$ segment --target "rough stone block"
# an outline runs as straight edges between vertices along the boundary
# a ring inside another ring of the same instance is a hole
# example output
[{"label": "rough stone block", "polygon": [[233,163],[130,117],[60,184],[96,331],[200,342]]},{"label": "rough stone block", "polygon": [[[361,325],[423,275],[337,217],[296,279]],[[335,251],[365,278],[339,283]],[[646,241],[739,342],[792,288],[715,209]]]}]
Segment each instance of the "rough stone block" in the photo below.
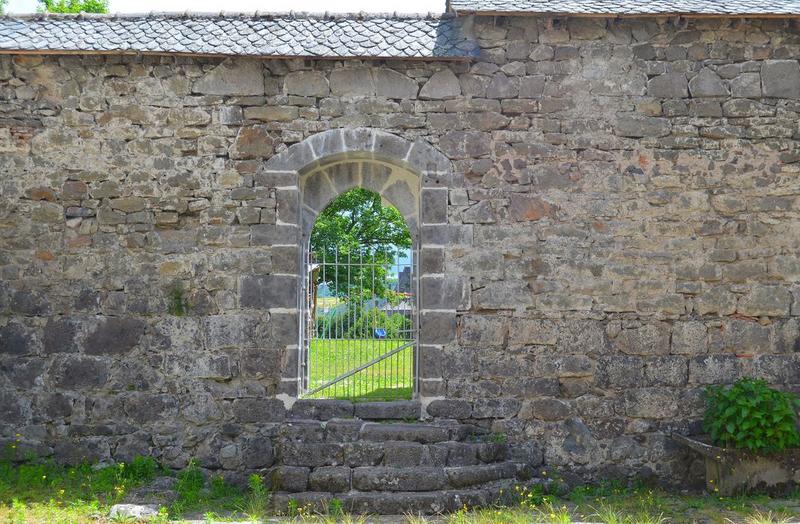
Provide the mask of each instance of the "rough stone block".
[{"label": "rough stone block", "polygon": [[375,96],[375,87],[370,69],[368,68],[339,68],[333,70],[330,75],[330,87],[332,95],[341,96]]},{"label": "rough stone block", "polygon": [[284,91],[290,95],[321,97],[328,96],[330,89],[328,81],[324,73],[319,71],[295,71],[287,74],[284,78]]},{"label": "rough stone block", "polygon": [[620,114],[617,118],[617,122],[615,128],[617,135],[625,137],[639,138],[640,137],[661,137],[669,135],[671,131],[671,125],[669,119],[636,115],[632,114]]},{"label": "rough stone block", "polygon": [[421,219],[423,223],[432,224],[439,224],[447,222],[448,197],[448,191],[446,187],[439,189],[423,189],[421,196]]},{"label": "rough stone block", "polygon": [[470,417],[472,412],[472,406],[470,402],[465,400],[451,399],[438,399],[429,403],[426,409],[428,414],[433,417],[437,418],[466,419]]},{"label": "rough stone block", "polygon": [[277,445],[277,454],[279,462],[286,465],[315,467],[324,466],[333,466],[342,465],[344,460],[343,449],[342,445],[334,443],[323,443],[301,442],[282,442]]},{"label": "rough stone block", "polygon": [[709,384],[731,383],[739,377],[740,369],[740,365],[738,359],[735,355],[707,355],[694,358],[689,361],[689,382],[693,384],[698,384],[702,385]]},{"label": "rough stone block", "polygon": [[469,305],[469,285],[465,278],[450,276],[438,276],[436,277],[424,277],[420,279],[421,307],[425,309],[454,310],[461,310],[468,309]]},{"label": "rough stone block", "polygon": [[197,93],[209,95],[261,95],[265,94],[264,75],[261,62],[257,60],[245,60],[227,59],[195,82],[192,90]]},{"label": "rough stone block", "polygon": [[411,442],[387,442],[384,446],[384,454],[383,465],[389,467],[410,467],[419,466],[423,459],[423,453],[425,449],[422,444]]},{"label": "rough stone block", "polygon": [[270,484],[273,491],[303,492],[307,489],[309,477],[310,469],[305,467],[283,466],[278,466],[271,471],[270,478]]},{"label": "rough stone block", "polygon": [[762,63],[761,72],[762,90],[764,97],[783,98],[788,98],[795,99],[800,98],[800,66],[797,60],[767,60]]},{"label": "rough stone block", "polygon": [[310,473],[309,480],[309,488],[315,491],[337,493],[342,493],[350,490],[350,486],[351,468],[344,466],[326,466],[316,468]]},{"label": "rough stone block", "polygon": [[420,414],[420,406],[419,401],[410,401],[371,402],[355,403],[355,417],[366,420],[377,420],[400,419],[419,418]]},{"label": "rough stone block", "polygon": [[405,441],[425,443],[434,443],[449,440],[449,432],[447,428],[436,426],[420,424],[404,424],[400,423],[388,424],[378,424],[368,423],[363,427],[361,435],[362,439],[366,441],[381,442],[392,440],[399,441]]},{"label": "rough stone block", "polygon": [[416,99],[419,88],[417,81],[403,74],[393,70],[384,68],[377,68],[372,71],[377,96],[395,99]]},{"label": "rough stone block", "polygon": [[135,347],[144,333],[146,326],[144,321],[132,318],[124,318],[110,317],[101,321],[97,327],[89,335],[84,344],[84,353],[91,355],[99,355],[103,354],[116,355],[127,353]]},{"label": "rough stone block", "polygon": [[243,398],[234,400],[232,404],[232,411],[234,419],[240,423],[258,423],[279,422],[285,420],[286,412],[283,402],[281,400],[272,398]]},{"label": "rough stone block", "polygon": [[689,92],[687,79],[685,73],[667,73],[651,78],[647,84],[647,92],[648,96],[659,98],[684,98],[688,96]]},{"label": "rough stone block", "polygon": [[792,300],[792,295],[787,289],[777,286],[753,286],[753,288],[745,295],[739,299],[737,307],[737,312],[743,315],[750,316],[788,316]]},{"label": "rough stone block", "polygon": [[516,467],[513,463],[507,462],[498,464],[470,466],[447,468],[447,477],[449,485],[455,488],[462,488],[486,483],[505,478],[514,478],[516,475]]},{"label": "rough stone block", "polygon": [[450,69],[444,69],[433,74],[427,82],[423,85],[418,96],[422,99],[447,99],[456,97],[461,95],[461,87],[458,79]]},{"label": "rough stone block", "polygon": [[447,484],[447,477],[441,468],[420,467],[406,468],[371,467],[358,467],[353,469],[352,478],[352,488],[362,491],[433,491],[443,489]]},{"label": "rough stone block", "polygon": [[670,349],[670,330],[669,325],[661,323],[650,323],[634,329],[624,329],[616,338],[612,340],[612,345],[620,352],[631,355],[659,355],[668,354]]},{"label": "rough stone block", "polygon": [[688,85],[689,91],[693,98],[710,97],[727,97],[729,93],[728,89],[723,81],[716,72],[707,67],[704,68],[689,81]]},{"label": "rough stone block", "polygon": [[292,308],[297,306],[297,280],[295,276],[279,275],[251,275],[243,277],[240,281],[240,303],[243,308],[261,309],[280,308]]},{"label": "rough stone block", "polygon": [[421,344],[448,344],[456,341],[456,315],[455,311],[450,312],[434,311],[424,311],[420,313],[420,340]]},{"label": "rough stone block", "polygon": [[[29,343],[29,334],[23,325],[13,321],[0,328],[0,353],[18,356],[24,355],[30,353],[31,349]],[[52,319],[48,324],[48,329],[45,333],[46,341],[52,342],[48,345],[51,350],[55,348],[60,349],[70,343],[69,339],[65,339],[57,342],[52,338],[56,331],[61,332],[63,327],[59,321],[56,326],[51,325]]]},{"label": "rough stone block", "polygon": [[321,399],[300,399],[295,402],[292,407],[290,413],[290,418],[303,419],[328,420],[335,418],[352,418],[354,413],[354,408],[353,403],[345,400]]}]

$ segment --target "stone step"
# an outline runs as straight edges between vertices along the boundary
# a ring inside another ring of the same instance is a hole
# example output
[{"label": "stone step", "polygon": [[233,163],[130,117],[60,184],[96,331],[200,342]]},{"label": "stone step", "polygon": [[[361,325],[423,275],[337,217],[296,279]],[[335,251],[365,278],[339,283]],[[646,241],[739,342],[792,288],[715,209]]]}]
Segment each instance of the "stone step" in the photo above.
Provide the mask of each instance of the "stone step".
[{"label": "stone step", "polygon": [[276,430],[281,441],[316,442],[352,442],[360,440],[377,441],[408,441],[424,443],[432,443],[446,441],[461,441],[469,443],[491,443],[490,435],[484,428],[453,422],[431,424],[425,423],[390,422],[381,423],[375,422],[366,422],[359,419],[341,419],[335,418],[325,421],[310,419],[295,419],[283,424]]},{"label": "stone step", "polygon": [[289,418],[299,420],[318,420],[322,421],[336,419],[385,420],[399,420],[420,419],[422,410],[420,402],[412,400],[404,401],[354,403],[346,400],[318,399],[301,399],[296,401],[289,412]]},{"label": "stone step", "polygon": [[291,500],[296,507],[318,513],[328,513],[332,498],[340,501],[344,510],[356,514],[398,515],[407,514],[435,514],[457,510],[463,507],[479,507],[488,506],[499,500],[504,490],[511,490],[514,480],[502,480],[466,489],[449,489],[429,491],[362,492],[357,490],[336,494],[327,492],[313,491],[296,493],[276,492],[271,496],[274,510],[279,513],[286,513]]},{"label": "stone step", "polygon": [[514,462],[497,462],[499,463],[449,467],[422,466],[408,467],[369,466],[350,467],[346,466],[327,466],[312,467],[284,465],[272,468],[267,476],[269,488],[276,491],[295,492],[305,492],[309,490],[317,492],[343,493],[352,490],[364,492],[388,492],[437,491],[451,489],[462,489],[506,479],[515,479],[519,468]]},{"label": "stone step", "polygon": [[424,465],[441,467],[450,466],[465,466],[494,463],[506,460],[508,456],[507,444],[493,443],[445,441],[428,444],[404,440],[392,441],[323,442],[284,441],[275,447],[277,462],[283,465],[312,467],[345,465],[350,467],[365,466],[410,467]]}]

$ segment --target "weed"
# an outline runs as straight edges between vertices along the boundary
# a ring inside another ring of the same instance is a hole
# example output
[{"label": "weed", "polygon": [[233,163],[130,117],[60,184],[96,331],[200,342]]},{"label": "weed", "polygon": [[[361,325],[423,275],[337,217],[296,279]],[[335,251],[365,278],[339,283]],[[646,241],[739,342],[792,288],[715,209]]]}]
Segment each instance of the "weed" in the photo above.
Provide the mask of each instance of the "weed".
[{"label": "weed", "polygon": [[186,315],[188,311],[188,308],[182,283],[177,280],[168,290],[168,312],[172,315],[181,317]]},{"label": "weed", "polygon": [[[786,524],[793,520],[790,516],[783,514],[775,514],[771,511],[763,512],[759,510],[756,510],[745,516],[743,520],[744,524]],[[729,519],[725,519],[729,522],[734,523]]]},{"label": "weed", "polygon": [[239,510],[253,520],[261,519],[265,517],[269,509],[270,497],[270,492],[265,488],[263,479],[260,475],[252,474],[248,480],[248,493],[245,497],[244,502]]},{"label": "weed", "polygon": [[295,499],[289,499],[287,505],[287,516],[292,517],[297,517],[299,514],[299,502]]},{"label": "weed", "polygon": [[336,498],[332,498],[329,502],[328,507],[328,514],[333,517],[342,517],[345,513],[343,503],[341,499]]}]

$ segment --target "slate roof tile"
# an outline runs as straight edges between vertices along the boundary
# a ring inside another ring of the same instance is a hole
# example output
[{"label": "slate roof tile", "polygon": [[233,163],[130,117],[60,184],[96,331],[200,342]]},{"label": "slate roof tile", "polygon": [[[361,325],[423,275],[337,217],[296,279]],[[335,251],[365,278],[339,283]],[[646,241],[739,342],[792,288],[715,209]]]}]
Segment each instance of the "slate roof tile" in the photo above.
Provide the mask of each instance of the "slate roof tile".
[{"label": "slate roof tile", "polygon": [[762,16],[784,15],[788,16],[800,15],[800,0],[449,0],[449,9],[458,13],[493,14],[516,13],[633,16],[654,15],[679,15]]},{"label": "slate roof tile", "polygon": [[150,14],[146,15],[11,15],[0,17],[0,52],[26,51],[55,52],[97,51],[107,53],[132,53],[155,54],[183,53],[217,55],[317,57],[322,58],[468,58],[477,55],[478,47],[468,21],[448,15],[433,16],[361,15],[314,15],[290,13],[267,15]]}]

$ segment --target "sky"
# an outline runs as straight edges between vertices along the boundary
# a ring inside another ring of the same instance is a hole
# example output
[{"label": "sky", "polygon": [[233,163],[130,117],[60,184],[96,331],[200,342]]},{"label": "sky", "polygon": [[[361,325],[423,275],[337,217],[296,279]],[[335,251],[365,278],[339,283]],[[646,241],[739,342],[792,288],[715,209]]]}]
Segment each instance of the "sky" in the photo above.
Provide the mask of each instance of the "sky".
[{"label": "sky", "polygon": [[[222,10],[232,12],[276,11],[281,12],[293,11],[324,12],[384,12],[415,13],[440,12],[444,11],[444,0],[333,0],[290,0],[226,0],[222,2],[218,0],[110,0],[110,13],[145,13],[153,11],[170,12],[183,12],[188,10],[198,12],[218,12]],[[9,13],[23,13],[36,12],[37,0],[9,0],[6,10]]]}]

